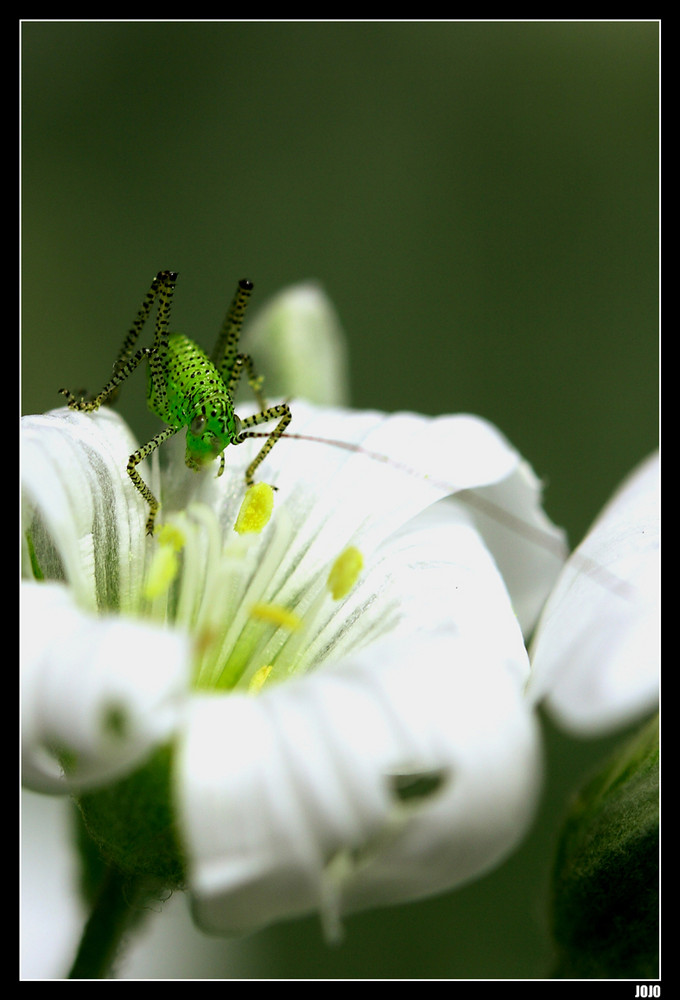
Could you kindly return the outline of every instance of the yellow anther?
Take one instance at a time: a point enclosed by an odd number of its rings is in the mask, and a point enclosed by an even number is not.
[[[272,665],[264,665],[258,669],[252,677],[249,683],[248,688],[249,693],[255,694],[259,692],[265,683],[272,669]]]
[[[327,586],[334,601],[340,600],[348,594],[356,583],[363,566],[363,557],[360,551],[354,546],[350,546],[337,557],[330,571],[327,582]]]
[[[294,613],[279,605],[264,603],[257,603],[252,606],[250,610],[250,616],[260,621],[284,628],[290,631],[295,631],[302,627],[302,620]]]
[[[270,519],[273,508],[273,490],[271,486],[265,483],[256,483],[248,488],[233,529],[240,534],[261,532]]]
[[[174,524],[170,523],[165,523],[156,529],[156,537],[160,546],[170,547],[176,551],[180,551],[186,543],[186,537],[182,530]]]
[[[197,633],[194,640],[194,654],[197,659],[207,655],[218,639],[218,633],[211,626],[207,626]]]
[[[144,595],[147,599],[151,600],[164,594],[169,588],[178,573],[179,561],[176,550],[170,545],[162,545],[155,550],[144,585]]]

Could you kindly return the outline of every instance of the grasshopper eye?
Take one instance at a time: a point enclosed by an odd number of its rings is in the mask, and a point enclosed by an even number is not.
[[[194,417],[190,425],[190,431],[193,435],[198,436],[203,432],[206,422],[206,418],[202,413]]]

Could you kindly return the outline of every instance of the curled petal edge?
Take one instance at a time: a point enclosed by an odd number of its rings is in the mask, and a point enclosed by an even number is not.
[[[127,774],[176,731],[184,704],[189,682],[190,653],[187,638],[176,632],[115,617],[94,617],[77,609],[69,592],[61,584],[23,582],[21,601],[22,777],[25,786],[41,793],[61,794],[95,788]]]

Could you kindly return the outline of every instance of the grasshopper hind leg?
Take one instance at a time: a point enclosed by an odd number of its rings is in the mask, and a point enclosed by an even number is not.
[[[60,389],[59,392],[66,397],[69,408],[82,412],[93,412],[105,403],[112,403],[117,396],[121,385],[135,370],[143,360],[153,358],[167,348],[167,331],[171,301],[177,276],[176,272],[162,271],[156,275],[118,354],[113,370],[113,375],[100,392],[89,399],[83,398],[84,394],[80,393],[80,398],[67,389]],[[154,304],[158,299],[158,308],[154,346],[150,348],[143,348],[133,353],[135,346]]]

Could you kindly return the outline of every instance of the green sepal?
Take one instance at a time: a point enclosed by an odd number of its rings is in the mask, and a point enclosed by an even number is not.
[[[105,864],[136,880],[142,879],[167,890],[184,887],[184,862],[174,819],[171,782],[172,748],[167,746],[158,750],[141,769],[106,788],[81,796],[77,801],[85,830],[98,849]],[[92,861],[80,845],[83,865],[93,874]]]
[[[84,902],[90,907],[95,903],[105,879],[108,867],[98,847],[87,830],[81,810],[76,806],[73,811],[74,836],[79,864],[78,874],[80,893]]]
[[[553,879],[553,931],[559,954],[556,978],[621,978],[650,979],[658,977],[659,861],[659,735],[657,716],[644,726],[628,744],[579,792],[561,833]]]

